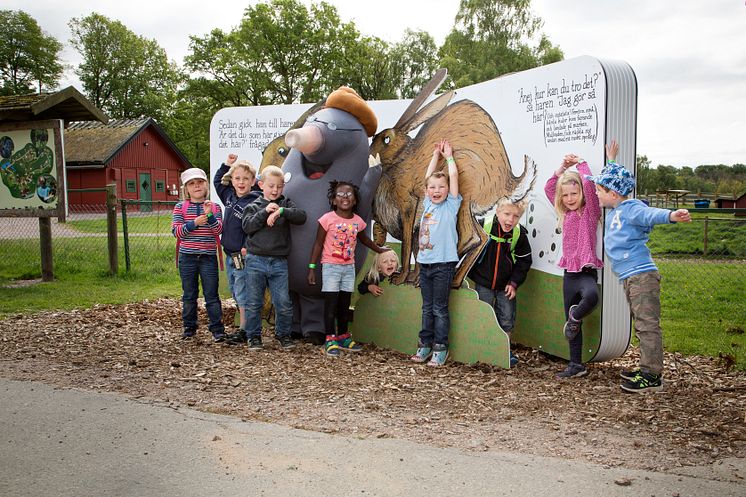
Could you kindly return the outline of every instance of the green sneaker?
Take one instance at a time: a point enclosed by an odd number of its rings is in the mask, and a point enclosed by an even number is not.
[[[661,375],[657,375],[652,373],[646,373],[641,371],[631,380],[626,381],[621,384],[621,389],[630,393],[639,393],[649,391],[657,391],[663,389]]]
[[[352,339],[350,333],[345,333],[347,334],[337,336],[337,342],[340,348],[345,351],[350,352],[359,352],[362,350],[362,346],[353,340]]]
[[[339,357],[341,354],[341,349],[338,342],[335,340],[327,340],[323,347],[325,355],[332,357]]]

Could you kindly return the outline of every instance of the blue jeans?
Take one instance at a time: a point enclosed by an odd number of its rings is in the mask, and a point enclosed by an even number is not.
[[[492,289],[476,284],[476,289],[479,299],[493,307],[497,320],[501,328],[507,333],[511,333],[515,325],[516,307],[516,303],[517,297],[511,300],[505,295],[504,289]]]
[[[423,303],[422,308],[422,328],[419,334],[419,344],[427,346],[436,344],[448,346],[448,335],[450,326],[449,307],[448,309],[451,284],[454,276],[456,263],[451,262],[420,265],[420,285]]]
[[[224,333],[224,326],[222,322],[222,307],[218,293],[219,278],[217,257],[214,253],[210,254],[192,254],[180,253],[178,262],[183,292],[182,300],[183,304],[182,313],[183,323],[185,331],[197,331],[197,300],[199,293],[199,282],[201,281],[209,323],[209,330],[213,333]]]
[[[293,314],[292,302],[289,295],[288,272],[288,266],[287,259],[282,257],[262,256],[250,254],[246,260],[248,288],[248,301],[246,309],[246,332],[249,337],[256,337],[261,335],[261,328],[262,322],[261,313],[264,303],[265,288],[269,288],[276,315],[275,326],[275,333],[276,337],[290,336]]]
[[[248,298],[248,271],[245,265],[243,269],[236,269],[233,260],[230,256],[226,256],[226,270],[228,281],[230,291],[236,303],[237,307],[246,309]]]

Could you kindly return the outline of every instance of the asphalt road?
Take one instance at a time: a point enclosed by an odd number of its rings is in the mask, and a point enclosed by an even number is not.
[[[679,475],[603,467],[584,462],[491,451],[482,453],[467,452],[390,439],[359,439],[300,430],[175,407],[163,402],[86,391],[57,389],[43,384],[0,379],[0,496],[285,496],[538,496],[746,496],[746,460],[733,458],[710,467],[682,469]]]

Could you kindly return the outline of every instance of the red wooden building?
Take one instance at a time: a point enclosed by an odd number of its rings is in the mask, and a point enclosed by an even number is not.
[[[731,209],[746,209],[746,192],[737,197],[732,199],[724,198],[716,198],[716,204],[718,208]],[[739,213],[735,215],[743,218],[744,214]]]
[[[72,210],[77,206],[96,207],[105,205],[106,192],[76,192],[75,190],[91,188],[102,188],[111,183],[117,184],[117,198],[150,201],[177,201],[180,182],[180,173],[192,165],[158,124],[151,118],[134,120],[112,120],[106,125],[96,122],[72,122],[64,132],[64,143],[67,174],[68,204]],[[143,204],[139,210],[150,210],[150,204]],[[170,210],[173,206],[161,206]]]

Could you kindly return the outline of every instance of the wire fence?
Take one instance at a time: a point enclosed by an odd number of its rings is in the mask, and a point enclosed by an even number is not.
[[[724,316],[738,327],[746,327],[746,218],[725,213],[699,212],[693,209],[693,222],[658,226],[652,232],[649,245],[663,277],[663,313],[674,312],[683,305],[681,299],[695,299],[704,311],[717,310],[720,321]],[[116,210],[118,274],[130,278],[158,273],[179,278],[175,262],[175,240],[170,230],[174,202],[151,202],[147,205],[134,201],[118,200]],[[111,272],[108,254],[106,204],[70,207],[68,220],[63,224],[52,218],[53,257],[55,276],[61,279],[66,274],[90,272],[103,275]],[[35,218],[0,218],[0,284],[21,280],[40,278],[40,259],[39,219]]]

